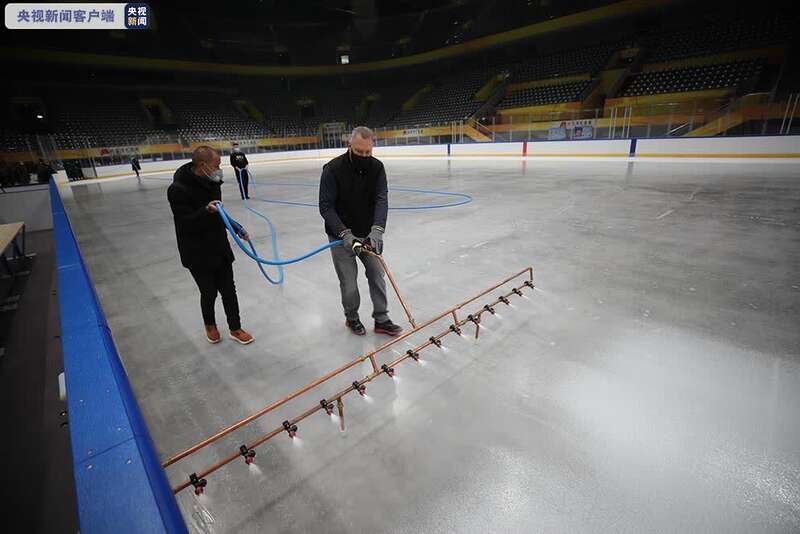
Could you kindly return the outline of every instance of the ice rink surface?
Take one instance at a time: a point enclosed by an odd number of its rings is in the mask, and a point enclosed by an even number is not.
[[[467,160],[385,159],[390,186],[470,193],[475,201],[456,208],[390,211],[383,253],[419,323],[531,264],[538,290],[485,320],[480,339],[445,337],[445,350],[426,349],[421,365],[410,361],[397,367],[397,380],[379,377],[368,386],[368,398],[346,397],[346,433],[320,413],[301,423],[297,441],[281,434],[260,448],[253,467],[238,461],[209,476],[206,494],[198,498],[188,489],[176,496],[187,523],[193,532],[790,532],[800,527],[800,163],[722,162],[527,161],[501,158]],[[363,276],[361,317],[370,332],[360,339],[344,329],[338,285],[328,251],[287,269],[283,287],[268,286],[254,263],[236,250],[235,274],[244,326],[258,339],[246,348],[226,339],[214,347],[205,341],[196,285],[179,263],[171,213],[165,197],[171,173],[64,186],[61,193],[133,388],[161,458],[167,458],[387,340],[371,331],[371,305]],[[315,203],[316,188],[269,184],[318,184],[320,161],[254,165],[253,207],[269,215],[277,227],[281,255],[292,258],[326,241],[318,209],[259,202],[256,198]],[[174,485],[369,372],[366,363],[166,470]],[[230,167],[224,185],[225,208],[249,230],[263,256],[269,255],[267,224],[243,209]],[[440,203],[440,196],[392,191],[390,206]],[[400,304],[391,298],[392,320],[407,327]],[[217,321],[226,324],[218,299]]]

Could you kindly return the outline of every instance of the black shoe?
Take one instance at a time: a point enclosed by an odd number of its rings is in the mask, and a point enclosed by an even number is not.
[[[379,333],[386,334],[390,336],[397,336],[403,332],[403,328],[400,326],[395,324],[390,320],[388,319],[384,322],[375,322],[374,331],[375,333]]]
[[[346,320],[346,326],[356,335],[363,336],[366,334],[366,330],[364,326],[358,318],[352,320]]]

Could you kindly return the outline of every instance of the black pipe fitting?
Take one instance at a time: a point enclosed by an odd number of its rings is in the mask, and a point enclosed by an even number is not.
[[[501,302],[507,305],[510,305],[510,302],[507,297],[501,295],[498,299]]]
[[[329,402],[325,399],[321,399],[323,400],[320,400],[320,404],[324,409],[328,415],[333,415],[334,409],[334,408],[333,404]]]
[[[282,423],[283,428],[285,429],[289,436],[289,437],[293,439],[296,435],[298,428],[296,425],[292,424],[287,420]]]
[[[471,323],[472,322],[477,325],[478,324],[478,320],[477,319],[474,315],[470,314],[467,317],[467,321],[468,319]]]
[[[442,343],[441,340],[438,339],[433,336],[432,335],[429,339],[429,341],[433,344],[438,347],[441,347]]]
[[[387,366],[389,365],[386,364],[382,364],[381,369],[390,377],[394,377],[395,372],[393,368]]]
[[[489,305],[488,304],[484,306],[483,309],[493,315],[496,313],[495,309]]]
[[[521,291],[517,288],[513,288],[512,291],[515,294],[519,296],[521,296],[523,295]]]
[[[535,287],[532,281],[528,280],[526,280],[525,282],[524,280],[524,285],[532,289],[536,288]]]
[[[457,326],[453,324],[454,325],[450,325],[450,331],[451,331],[458,334],[459,335],[461,335],[462,331],[461,331],[460,327]]]
[[[199,478],[195,473],[192,473],[189,478],[191,484],[194,488],[195,494],[199,496],[204,493],[204,489],[207,485],[207,480]]]
[[[419,354],[416,352],[410,349],[408,350],[407,350],[406,354],[413,359],[418,362],[419,360]]]
[[[245,445],[240,445],[240,453],[245,460],[246,464],[252,464],[256,455],[255,450],[250,449]]]
[[[365,385],[358,382],[359,381],[354,381],[352,384],[354,390],[358,392],[362,397],[365,396],[366,387]]]

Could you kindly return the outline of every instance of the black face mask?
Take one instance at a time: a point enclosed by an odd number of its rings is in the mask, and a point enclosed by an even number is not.
[[[369,167],[371,156],[360,156],[356,154],[351,150],[350,155],[351,161],[355,169],[360,172],[365,172]]]

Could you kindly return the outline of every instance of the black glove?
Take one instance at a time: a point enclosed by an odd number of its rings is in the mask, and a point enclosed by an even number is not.
[[[383,246],[383,236],[384,230],[381,226],[373,225],[367,239],[368,243],[376,254],[382,254]]]

